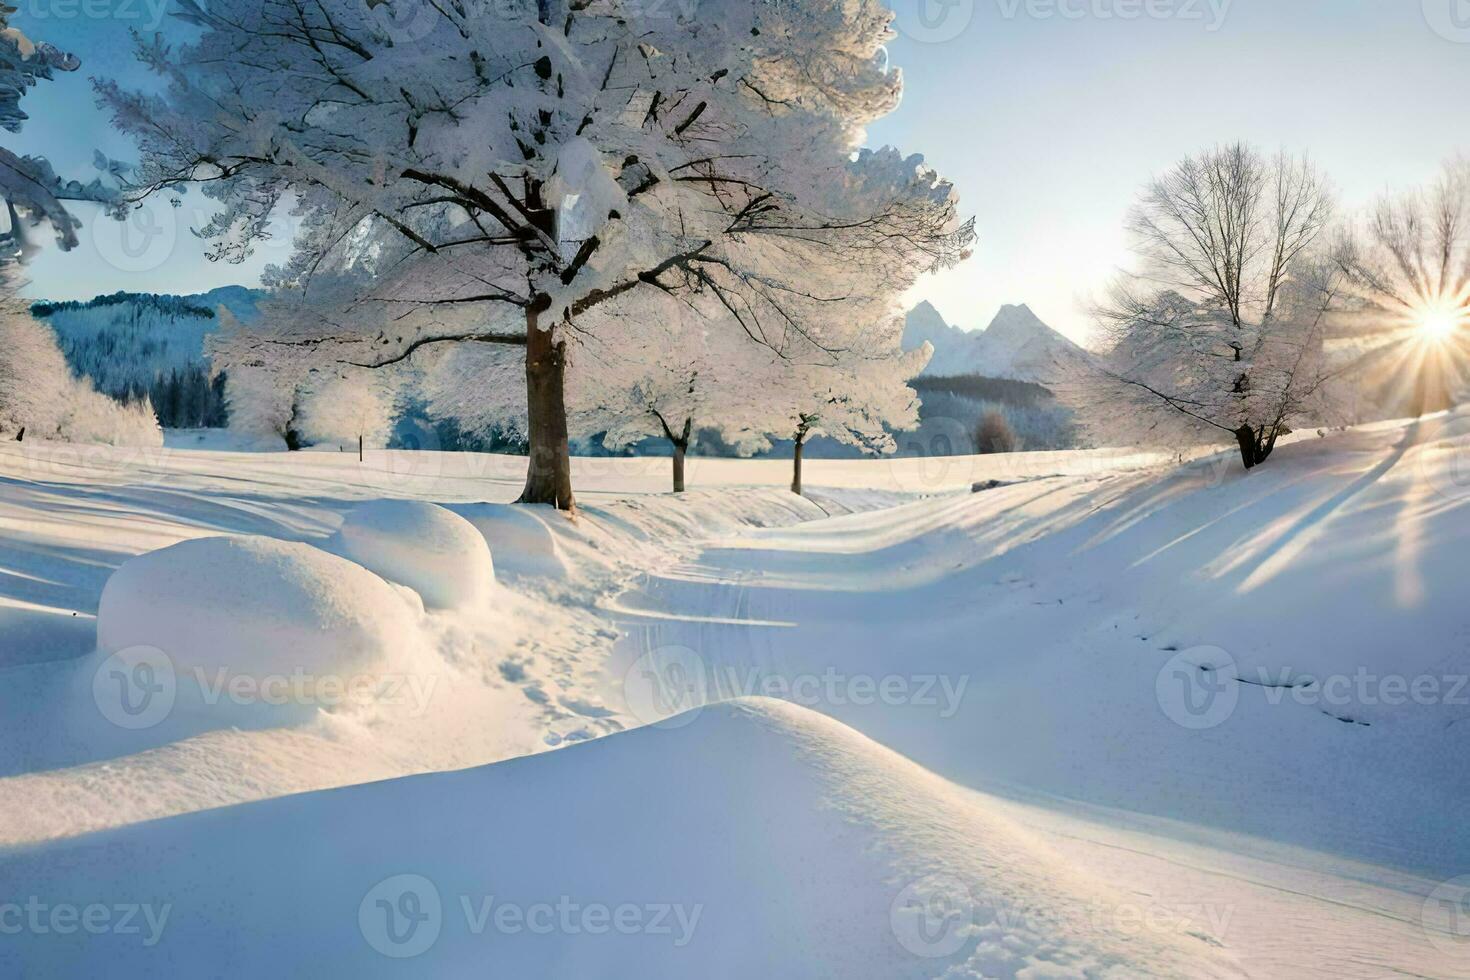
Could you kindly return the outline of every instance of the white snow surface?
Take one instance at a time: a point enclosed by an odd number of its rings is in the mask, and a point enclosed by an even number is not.
[[[495,582],[492,555],[486,539],[469,521],[443,507],[422,501],[404,500],[379,500],[361,505],[350,511],[328,545],[332,551],[384,577],[416,591],[428,607],[457,608],[488,604]]]
[[[132,558],[110,575],[97,606],[97,646],[106,655],[142,645],[163,651],[177,667],[278,672],[287,672],[297,666],[316,671],[370,669],[383,666],[414,628],[411,607],[381,579],[358,566],[309,545],[260,536],[196,538]]]
[[[576,460],[581,517],[513,505],[525,461],[429,453],[301,454],[0,445],[0,877],[3,902],[141,904],[136,932],[28,928],[0,937],[0,971],[15,975],[210,975],[783,977],[1470,977],[1470,935],[1455,914],[1470,860],[1463,677],[1470,674],[1463,556],[1470,541],[1470,410],[1326,434],[1298,433],[1249,475],[1227,453],[1181,465],[1130,454],[1066,453],[895,461],[807,461],[808,498],[788,494],[781,462],[690,460],[690,494],[666,495],[667,460]],[[146,728],[116,722],[95,617],[107,577],[135,555],[198,537],[260,535],[318,551],[361,503],[389,498],[432,501],[463,517],[489,541],[500,585],[477,606],[418,609],[409,593],[358,568],[409,616],[391,660],[398,684],[341,704],[312,696],[265,707],[238,697],[209,712],[186,705]],[[282,666],[280,650],[258,649],[258,668]]]

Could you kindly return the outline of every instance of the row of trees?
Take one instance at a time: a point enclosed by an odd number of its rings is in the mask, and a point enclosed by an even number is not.
[[[110,201],[111,195],[98,183],[84,185],[59,179],[45,159],[19,156],[0,145],[0,195],[5,221],[0,230],[0,432],[17,440],[29,435],[42,438],[153,445],[162,439],[151,408],[145,398],[122,404],[97,392],[86,378],[73,378],[52,331],[31,317],[28,306],[18,298],[18,266],[34,252],[33,230],[46,225],[62,248],[75,247],[77,223],[63,203],[70,200]],[[13,9],[0,3],[0,130],[17,132],[28,117],[20,106],[23,96],[39,81],[50,79],[55,71],[74,71],[78,60],[45,43],[36,43],[7,22]]]
[[[239,384],[255,375],[293,394],[328,374],[347,381],[367,372],[424,371],[440,407],[453,402],[453,416],[521,426],[531,455],[522,501],[574,507],[567,444],[573,427],[602,416],[614,442],[657,431],[674,443],[676,465],[701,422],[746,442],[776,431],[774,415],[797,441],[817,431],[874,439],[866,420],[911,395],[901,381],[914,364],[898,351],[895,300],[923,272],[958,261],[972,237],[950,186],[912,156],[856,150],[864,126],[896,106],[901,82],[880,57],[892,14],[875,0],[767,4],[718,0],[678,9],[615,1],[511,0],[490,7],[433,0],[392,0],[391,22],[354,0],[232,0],[184,9],[203,35],[180,51],[146,39],[139,54],[167,83],[162,96],[126,91],[102,81],[99,93],[144,153],[131,198],[201,185],[222,207],[207,229],[219,257],[236,261],[271,230],[271,214],[289,201],[301,223],[293,260],[270,277],[282,299],[267,314],[269,330],[225,332],[214,350]],[[500,348],[516,348],[522,377],[510,386]]]
[[[1097,439],[1106,443],[1198,444],[1223,439],[1234,443],[1247,470],[1263,462],[1293,426],[1341,421],[1347,383],[1362,383],[1369,367],[1391,364],[1402,378],[1406,351],[1417,351],[1411,383],[1420,390],[1416,411],[1442,406],[1455,386],[1441,383],[1435,397],[1424,396],[1428,374],[1464,363],[1470,324],[1470,174],[1464,162],[1451,165],[1434,188],[1384,200],[1361,223],[1340,217],[1328,183],[1308,160],[1283,153],[1270,157],[1244,144],[1232,144],[1191,156],[1146,186],[1128,224],[1138,266],[1097,310],[1107,351],[1096,369],[1067,379],[1066,391]],[[1366,355],[1334,357],[1329,341],[1365,332],[1374,338]]]

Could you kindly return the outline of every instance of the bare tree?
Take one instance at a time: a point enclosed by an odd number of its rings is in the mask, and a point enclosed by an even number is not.
[[[1357,367],[1368,393],[1387,414],[1441,410],[1459,400],[1470,383],[1470,229],[1470,160],[1451,161],[1431,187],[1380,199],[1359,224],[1344,235],[1334,252],[1348,287],[1345,308],[1335,319],[1337,334],[1360,341]]]
[[[1282,153],[1270,158],[1239,142],[1190,156],[1146,187],[1127,224],[1139,262],[1136,271],[1118,282],[1109,300],[1097,310],[1108,352],[1097,367],[1065,384],[1084,422],[1099,438],[1170,443],[1234,440],[1246,469],[1262,463],[1294,420],[1319,411],[1328,373],[1323,353],[1328,311],[1341,290],[1340,273],[1313,253],[1333,216],[1333,199],[1326,182],[1307,160]]]

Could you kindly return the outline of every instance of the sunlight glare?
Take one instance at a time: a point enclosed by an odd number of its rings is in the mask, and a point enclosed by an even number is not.
[[[1459,318],[1454,311],[1443,309],[1433,309],[1425,312],[1420,319],[1420,329],[1427,338],[1438,341],[1446,339],[1455,331]]]

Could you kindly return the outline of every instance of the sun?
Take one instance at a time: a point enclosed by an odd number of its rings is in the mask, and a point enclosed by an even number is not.
[[[1432,340],[1445,340],[1456,330],[1460,317],[1456,312],[1441,308],[1426,311],[1419,317],[1419,328],[1425,337]]]

